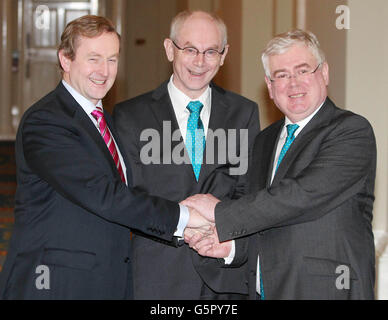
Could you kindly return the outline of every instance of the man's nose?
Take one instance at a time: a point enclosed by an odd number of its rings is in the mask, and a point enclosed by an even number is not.
[[[289,78],[289,84],[294,85],[298,83],[299,83],[299,78],[297,74],[291,74]]]
[[[109,70],[108,61],[102,61],[99,66],[99,72],[104,76],[108,76],[109,72]]]
[[[196,65],[201,66],[205,63],[204,59],[205,61],[205,57],[203,53],[198,53],[194,59],[195,66]]]

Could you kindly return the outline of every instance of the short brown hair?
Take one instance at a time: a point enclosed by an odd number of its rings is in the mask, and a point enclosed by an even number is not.
[[[120,41],[120,36],[117,32],[113,24],[110,20],[106,18],[101,16],[90,15],[86,15],[81,17],[74,20],[67,24],[64,31],[61,36],[61,42],[58,48],[57,55],[62,49],[65,56],[73,61],[75,57],[77,46],[77,41],[80,36],[91,38],[96,37],[100,35],[105,32],[111,33],[115,33]],[[62,70],[61,64],[58,57],[59,66]]]

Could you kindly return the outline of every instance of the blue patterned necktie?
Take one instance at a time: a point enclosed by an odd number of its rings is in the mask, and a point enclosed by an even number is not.
[[[280,153],[277,164],[276,169],[277,170],[279,166],[287,151],[293,142],[295,138],[294,134],[295,132],[299,127],[299,125],[295,124],[290,124],[288,125],[287,126],[287,137],[285,142]]]
[[[186,146],[192,165],[195,176],[197,181],[200,173],[203,156],[203,152],[205,147],[205,143],[204,130],[203,124],[200,118],[200,113],[204,105],[199,101],[192,101],[188,104],[187,108],[190,112],[187,125],[186,142]]]

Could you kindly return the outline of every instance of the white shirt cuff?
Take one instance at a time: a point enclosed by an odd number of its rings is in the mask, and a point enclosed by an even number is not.
[[[189,211],[187,207],[183,205],[179,204],[180,210],[180,216],[177,227],[176,232],[175,230],[174,236],[178,237],[183,238],[184,232],[185,229],[188,223],[190,215],[189,216]]]
[[[232,263],[234,259],[235,255],[235,240],[232,240],[232,247],[230,252],[228,256],[224,258],[226,266],[227,265],[228,265]]]

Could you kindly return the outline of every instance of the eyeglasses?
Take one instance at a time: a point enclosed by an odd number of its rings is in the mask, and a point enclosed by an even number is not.
[[[199,55],[197,54],[203,54],[206,59],[211,60],[215,60],[220,56],[218,55],[223,55],[225,48],[220,52],[214,49],[208,49],[202,52],[200,52],[197,48],[193,47],[186,47],[182,48],[177,45],[173,40],[172,42],[177,49],[182,51],[185,56],[193,58],[197,56]]]
[[[311,69],[307,67],[303,67],[297,70],[297,71],[293,76],[291,73],[283,71],[282,72],[278,72],[274,77],[274,79],[269,78],[271,82],[279,83],[283,83],[287,82],[292,78],[306,79],[309,76],[315,73],[322,64],[322,62],[318,64],[318,65],[312,72]]]

